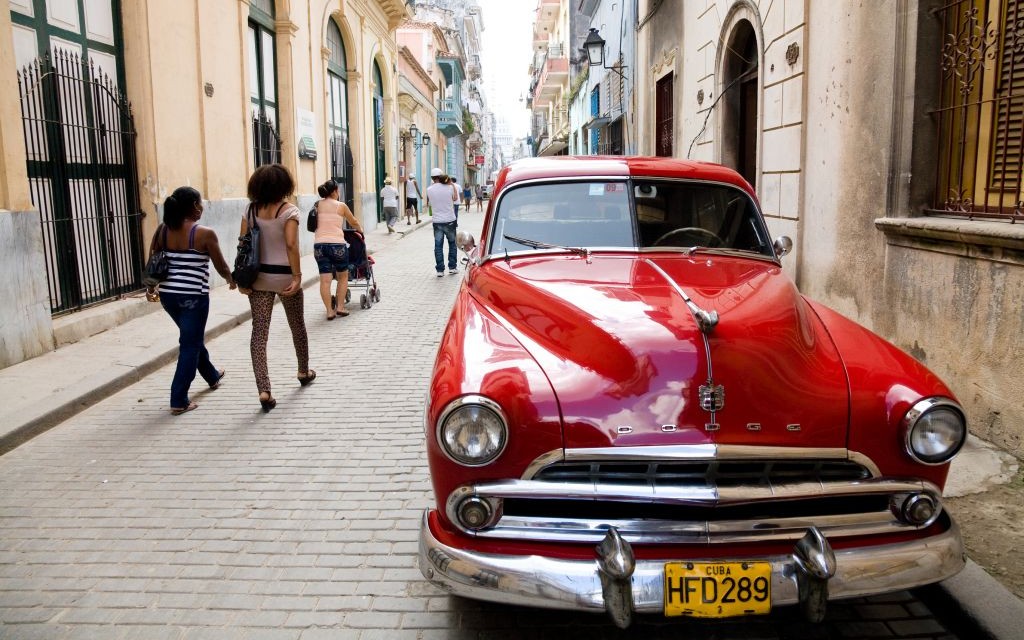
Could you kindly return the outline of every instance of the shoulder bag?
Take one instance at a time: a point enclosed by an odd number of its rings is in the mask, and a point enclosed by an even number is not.
[[[247,232],[239,237],[237,251],[232,272],[232,277],[238,286],[249,289],[255,283],[260,271],[260,230],[256,220],[255,205],[250,205],[247,215]]]
[[[318,220],[317,204],[315,203],[309,211],[307,218],[306,227],[309,232],[314,232],[317,230]]]
[[[160,225],[163,231],[159,246],[159,248],[152,251],[148,261],[145,267],[142,279],[144,285],[149,288],[153,288],[157,286],[168,277],[169,271],[169,260],[166,251],[166,247],[167,229],[166,225]],[[158,228],[157,233],[161,230]]]

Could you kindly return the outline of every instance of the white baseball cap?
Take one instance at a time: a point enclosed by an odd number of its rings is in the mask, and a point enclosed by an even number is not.
[[[436,167],[431,170],[431,177],[435,177],[444,175],[441,169]]]

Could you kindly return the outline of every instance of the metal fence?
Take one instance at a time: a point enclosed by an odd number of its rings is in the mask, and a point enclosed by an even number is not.
[[[88,59],[75,53],[58,50],[35,61],[17,73],[27,157],[27,171],[33,204],[40,212],[44,257],[52,313],[66,312],[141,289],[142,248],[140,207],[135,150],[136,134],[130,105],[111,78]]]
[[[929,213],[957,214],[969,217],[1024,220],[1024,197],[1021,174],[1024,163],[1024,0],[957,0],[946,5],[935,13],[942,25],[940,108],[934,112],[938,129],[939,158],[934,203]]]
[[[282,150],[281,139],[273,124],[264,112],[261,110],[254,114],[252,124],[253,140],[254,162],[256,168],[268,164],[280,163]]]

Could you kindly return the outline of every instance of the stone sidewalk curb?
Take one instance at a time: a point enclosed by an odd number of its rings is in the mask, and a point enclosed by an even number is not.
[[[5,454],[71,417],[175,361],[178,348],[176,335],[163,329],[172,327],[164,313],[147,313],[100,333],[0,371],[0,386],[8,397],[0,406],[0,455]],[[251,311],[244,297],[222,285],[211,290],[211,311],[205,339],[209,341],[251,319]],[[374,231],[367,233],[369,254],[375,253],[375,245],[396,242],[431,222],[429,217],[407,230],[396,234]],[[310,254],[302,258],[302,271],[313,274],[304,279],[302,285],[305,290],[319,282],[315,261]]]
[[[945,623],[949,624],[958,635],[965,639],[986,638],[990,640],[1019,640],[1022,636],[1021,624],[1024,619],[1024,602],[973,561],[968,560],[965,568],[959,574],[942,582],[920,589],[919,594]],[[943,611],[956,613],[951,616]]]

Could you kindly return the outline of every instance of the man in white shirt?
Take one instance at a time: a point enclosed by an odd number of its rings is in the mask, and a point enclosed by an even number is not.
[[[425,190],[426,204],[432,208],[432,223],[434,235],[434,246],[435,268],[437,277],[442,277],[444,273],[444,242],[447,237],[448,244],[448,274],[457,274],[456,219],[452,194],[452,185],[445,183],[445,176],[440,168],[434,167],[431,172],[432,184]]]
[[[414,214],[418,225],[420,223],[418,202],[420,198],[420,191],[415,177],[410,175],[406,182],[406,207],[407,227],[412,224],[411,219]]]
[[[392,178],[386,177],[384,181],[384,186],[380,192],[383,211],[388,229],[388,233],[393,233],[395,225],[399,218],[399,212],[398,208],[399,202],[399,195],[397,189],[392,184]]]

